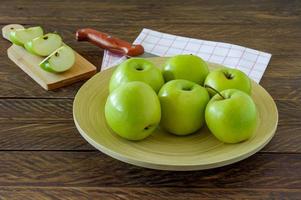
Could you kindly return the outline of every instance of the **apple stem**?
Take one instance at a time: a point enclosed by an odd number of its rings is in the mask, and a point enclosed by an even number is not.
[[[221,93],[214,88],[210,86],[205,84],[204,87],[207,88],[208,88],[214,91],[215,92],[224,99],[226,99]]]

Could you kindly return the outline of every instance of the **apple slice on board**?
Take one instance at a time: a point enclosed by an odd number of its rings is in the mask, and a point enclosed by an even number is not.
[[[72,67],[74,65],[75,61],[75,54],[73,50],[68,46],[64,45],[55,51],[50,55],[46,58],[39,64],[41,68],[49,72],[58,73],[66,71]]]
[[[43,30],[41,27],[37,26],[37,27],[26,28],[21,28],[10,32],[9,40],[13,43],[20,46],[21,46],[25,45],[23,44],[35,38],[43,35]]]
[[[29,41],[24,44],[25,49],[31,53],[36,55],[43,56],[47,56],[49,55],[57,49],[62,46],[62,38],[57,34],[51,33],[49,33],[42,36],[35,38],[34,39]]]

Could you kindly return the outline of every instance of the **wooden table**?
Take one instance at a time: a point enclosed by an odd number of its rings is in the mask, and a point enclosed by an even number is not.
[[[11,45],[6,40],[0,39],[0,155],[0,199],[31,199],[141,199],[145,200],[164,199],[301,199],[301,1],[270,1],[262,0],[224,1],[220,0],[206,1],[187,1],[177,0],[173,1],[103,0],[80,1],[70,0],[35,2],[31,0],[2,0],[0,7],[0,25],[18,23],[30,26],[41,25],[48,31],[58,31],[67,43],[94,64],[100,67],[103,51],[87,43],[77,43],[73,35],[78,28],[91,27],[131,41],[138,35],[142,28],[146,27],[169,33],[198,38],[233,43],[272,53],[272,59],[260,84],[274,97],[279,110],[279,126],[275,137],[261,152],[241,162],[217,169],[192,172],[174,172],[150,170],[129,165],[113,159],[94,149],[80,136],[74,125],[72,117],[72,106],[73,98],[83,82],[51,92],[45,91],[7,58],[6,49]]]

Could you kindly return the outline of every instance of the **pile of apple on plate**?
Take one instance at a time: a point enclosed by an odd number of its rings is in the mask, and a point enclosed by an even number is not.
[[[200,129],[207,125],[212,134],[219,140],[225,143],[238,143],[250,139],[257,128],[257,108],[251,96],[251,81],[246,74],[239,70],[224,67],[209,71],[207,63],[199,57],[192,55],[178,55],[168,59],[164,66],[160,68],[150,61],[142,58],[131,58],[118,65],[111,78],[109,88],[110,93],[105,104],[105,116],[107,123],[114,132],[123,138],[130,140],[142,140],[146,138],[154,132],[159,127],[174,135],[180,136],[184,136],[196,133]]]
[[[42,28],[38,26],[39,27],[22,28],[11,31],[9,37],[10,41],[15,44],[23,47],[30,53],[37,56],[45,57],[39,65],[43,69],[48,72],[57,73],[64,72],[68,70],[74,65],[75,61],[75,55],[74,51],[70,47],[63,43],[61,36],[55,33],[51,33],[45,34]]]

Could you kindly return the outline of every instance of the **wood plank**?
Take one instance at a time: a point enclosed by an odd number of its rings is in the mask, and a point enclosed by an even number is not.
[[[80,152],[18,151],[2,152],[0,154],[0,186],[27,186],[56,187],[104,187],[108,186],[113,187],[173,187],[196,188],[234,188],[238,189],[243,188],[274,189],[301,189],[301,154],[257,154],[243,161],[232,165],[211,170],[188,172],[175,172],[144,169],[124,163],[111,158],[99,152]]]
[[[0,99],[0,111],[1,109],[0,118],[1,122],[11,123],[22,122],[26,121],[27,122],[64,122],[68,121],[69,122],[73,122],[72,113],[72,107],[73,99]]]
[[[90,1],[89,3],[81,2],[74,3],[70,0],[49,2],[43,1],[36,5],[33,0],[24,2],[19,0],[17,1],[4,1],[5,7],[1,7],[0,12],[3,13],[0,22],[6,22],[18,21],[23,24],[28,23],[39,23],[46,24],[50,22],[60,24],[71,22],[76,23],[100,23],[109,21],[122,25],[135,22],[144,25],[146,20],[152,23],[165,21],[170,22],[170,15],[172,14],[172,19],[176,18],[181,25],[185,25],[188,18],[190,23],[238,24],[279,23],[289,22],[300,23],[300,1],[291,1],[284,3],[280,1],[244,1],[238,2],[234,1],[230,1],[226,4],[222,1],[217,0],[209,2],[197,1],[186,2],[183,4],[181,0],[170,2],[166,1],[160,2],[160,6],[152,2],[144,2],[142,5],[139,0],[123,1],[116,1],[112,4],[111,1]],[[48,11],[36,13],[37,9]],[[79,20],[75,16],[86,16]],[[49,15],[49,13],[55,13],[56,17]],[[151,20],[146,17],[152,15]],[[112,13],[118,13],[118,15],[112,15]],[[125,10],[128,12],[123,12]]]
[[[97,151],[93,147],[86,142],[80,135],[75,126],[73,122],[68,122],[64,123],[58,122],[60,123],[22,123],[2,124],[0,134],[0,150],[56,150],[54,151],[63,150],[70,150],[74,151],[79,150],[86,150]]]
[[[263,78],[280,77],[284,77],[288,79],[292,78],[293,77],[299,77],[299,74],[301,74],[301,56],[296,56],[290,55],[284,56],[272,55],[272,58],[263,76]],[[259,83],[262,85],[262,82]]]
[[[5,58],[2,61],[0,58],[0,66],[2,66],[0,74],[0,98],[7,97],[11,98],[18,97],[43,98],[73,98],[80,87],[84,82],[84,81],[59,89],[52,91],[45,91],[41,88],[32,80],[21,70],[11,62],[7,61],[9,59]],[[276,56],[272,58],[271,64],[268,67],[260,83],[275,99],[301,99],[301,90],[299,86],[301,83],[301,57],[290,57]],[[97,63],[101,61],[95,56],[88,56],[91,60],[95,59]]]
[[[11,123],[19,123],[46,122],[73,122],[72,113],[72,107],[73,99],[0,99],[0,110],[3,112],[0,112],[0,124]],[[301,116],[301,107],[300,100],[276,100],[276,102],[280,116],[279,123],[284,123],[289,126],[298,124],[301,122],[299,120]]]
[[[169,199],[178,200],[195,200],[210,199],[214,200],[219,199],[225,200],[240,199],[256,199],[269,200],[267,199],[281,200],[285,199],[294,200],[300,199],[301,195],[300,190],[294,189],[229,189],[185,188],[133,188],[93,187],[0,187],[0,195],[3,200],[20,200],[18,199],[34,200],[38,199],[40,200],[59,199],[70,200],[75,199],[80,200],[95,199],[124,200],[157,200],[171,200]]]
[[[293,100],[301,100],[301,88],[298,86],[301,85],[301,76],[284,77],[278,76],[280,77],[266,77],[264,76],[261,81],[260,84],[262,86],[268,91],[275,101],[276,100],[288,100],[286,101]]]
[[[129,41],[133,41],[138,35],[144,27],[153,28],[159,31],[195,38],[231,43],[269,52],[274,55],[301,56],[301,52],[297,50],[301,48],[301,44],[298,39],[301,37],[301,30],[300,26],[290,24],[272,25],[261,25],[254,27],[254,25],[217,25],[219,26],[208,24],[203,25],[197,24],[193,25],[189,24],[189,27],[178,26],[170,27],[165,23],[157,24],[157,28],[150,25],[138,26],[135,24],[128,25],[127,29],[120,31],[119,27],[115,25],[99,23],[97,24],[90,25],[90,27],[106,32]],[[53,24],[42,25],[46,32],[51,32],[56,31],[63,37],[64,41],[84,57],[87,52],[92,53],[94,52],[95,55],[100,54],[98,48],[83,42],[79,43],[73,38],[75,37],[74,33],[78,28],[85,27],[89,27],[89,25],[82,26],[73,24],[67,25],[59,24],[51,25]],[[9,47],[8,42],[1,39],[0,41],[0,45],[7,48]],[[5,49],[0,50],[0,55],[6,55]],[[27,26],[34,26],[38,24],[33,23]]]
[[[66,151],[71,150],[73,151],[78,150],[96,150],[82,138],[75,127],[73,122],[55,122],[51,123],[43,122],[37,123],[39,122],[31,123],[24,122],[20,123],[11,123],[1,124],[0,139],[0,150],[62,150]],[[301,128],[300,123],[292,124],[289,125],[285,122],[280,121],[276,134],[272,140],[261,152],[272,152],[301,153],[301,138],[300,134]]]
[[[93,148],[83,140],[75,127],[72,116],[72,99],[0,99],[0,122],[1,126],[0,135],[0,150],[93,150]],[[275,136],[262,152],[276,152],[301,153],[301,135],[299,134],[301,130],[301,104],[300,100],[280,100],[276,102],[280,117],[277,131]]]
[[[172,29],[177,34],[228,42],[231,42],[271,52],[273,55],[271,63],[268,67],[263,81],[271,76],[275,77],[282,76],[286,84],[289,78],[299,76],[301,67],[300,66],[301,57],[300,52],[301,44],[297,38],[301,38],[301,33],[300,26],[296,26],[291,24],[285,26],[281,25],[277,26],[273,25],[259,25],[255,29],[253,25],[234,25],[229,27],[228,25],[208,25],[206,24],[198,27],[184,28],[181,26],[177,26]],[[34,82],[27,77],[21,70],[16,69],[15,65],[7,59],[6,52],[0,51],[4,58],[0,61],[3,73],[0,77],[0,80],[5,80],[0,87],[0,96],[12,97],[17,96],[44,97],[73,97],[75,93],[83,82],[70,86],[66,89],[58,90],[53,93],[46,93],[41,92]],[[93,46],[86,43],[79,43],[74,40],[74,32],[79,26],[70,23],[70,25],[54,25],[50,24],[45,26],[46,30],[51,31],[57,30],[61,31],[67,43],[94,64],[99,66],[101,62],[101,50]],[[141,29],[134,24],[126,30],[126,34],[110,24],[105,25],[97,24],[93,27],[102,30],[106,25],[105,29],[120,37],[131,40],[138,34]],[[9,42],[0,39],[0,46],[9,47]],[[288,90],[285,88],[283,93],[279,95],[284,97]],[[162,31],[170,32],[170,27]],[[266,87],[271,84],[262,84]],[[278,80],[275,84],[279,84]],[[162,25],[160,29],[165,26]],[[271,82],[275,82],[273,79]]]

